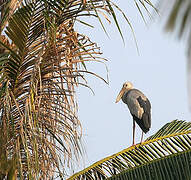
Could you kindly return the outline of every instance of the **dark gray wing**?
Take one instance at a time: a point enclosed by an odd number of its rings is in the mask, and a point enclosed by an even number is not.
[[[129,108],[131,115],[132,113],[133,118],[140,127],[145,133],[148,132],[151,126],[151,105],[148,99],[147,98],[140,90],[136,89],[131,89],[123,95],[122,99],[125,104],[127,104],[128,108]]]
[[[144,111],[142,115],[141,119],[144,125],[144,128],[148,130],[147,131],[150,129],[151,125],[151,105],[148,99],[146,99],[146,100],[141,97],[140,95],[137,99],[138,103],[139,103],[140,107],[142,107]]]

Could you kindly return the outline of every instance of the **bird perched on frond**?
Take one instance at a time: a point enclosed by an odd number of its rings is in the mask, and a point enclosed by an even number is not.
[[[120,98],[128,107],[130,112],[133,117],[133,145],[135,145],[135,122],[137,123],[142,130],[141,143],[143,139],[143,133],[147,133],[149,130],[151,126],[151,106],[150,102],[146,96],[139,90],[138,89],[134,89],[132,83],[130,82],[125,82],[123,85],[123,86],[117,97],[116,102],[116,103],[120,101]]]

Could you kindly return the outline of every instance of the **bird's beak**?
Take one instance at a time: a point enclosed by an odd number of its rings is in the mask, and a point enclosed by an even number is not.
[[[122,97],[124,93],[125,89],[123,88],[122,88],[118,95],[116,99],[116,102],[114,103],[118,103]]]

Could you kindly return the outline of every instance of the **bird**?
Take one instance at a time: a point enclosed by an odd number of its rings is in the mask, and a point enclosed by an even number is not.
[[[147,133],[150,129],[151,125],[151,104],[147,97],[139,90],[134,88],[132,83],[130,82],[125,82],[122,87],[116,99],[116,103],[118,103],[122,98],[122,101],[126,104],[127,104],[129,110],[133,118],[133,145],[135,145],[135,122],[137,123],[142,130],[141,142],[139,143],[142,143],[143,137],[143,133]]]

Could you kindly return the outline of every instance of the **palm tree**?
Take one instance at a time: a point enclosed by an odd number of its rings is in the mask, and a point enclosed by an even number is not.
[[[92,74],[104,80],[93,72],[89,72],[86,66],[86,62],[103,62],[105,59],[101,57],[100,48],[86,36],[75,31],[74,26],[76,22],[92,27],[91,25],[81,20],[80,16],[91,17],[96,17],[106,32],[99,15],[102,13],[107,20],[109,16],[113,17],[115,23],[122,38],[123,37],[115,14],[114,8],[119,10],[132,28],[130,23],[125,15],[117,5],[108,0],[25,0],[21,1],[15,0],[4,0],[0,2],[0,109],[0,179],[6,178],[11,179],[18,177],[21,179],[50,179],[58,176],[62,179],[66,174],[66,166],[71,167],[74,159],[78,160],[83,152],[80,139],[82,134],[81,126],[77,114],[77,100],[75,96],[75,89],[80,85],[88,87],[85,80],[86,74]],[[145,3],[151,5],[150,0],[140,1],[142,7],[146,8]],[[140,12],[139,4],[135,2]]]
[[[175,120],[169,123],[168,123],[161,128],[158,132],[148,138],[141,144],[136,145],[123,150],[111,156],[105,158],[97,162],[83,170],[71,176],[68,180],[88,179],[97,179],[101,180],[107,178],[112,180],[119,179],[129,180],[136,179],[147,180],[160,179],[158,180],[165,179],[173,180],[176,179],[190,179],[191,175],[191,166],[190,162],[191,152],[191,123],[189,122]]]

